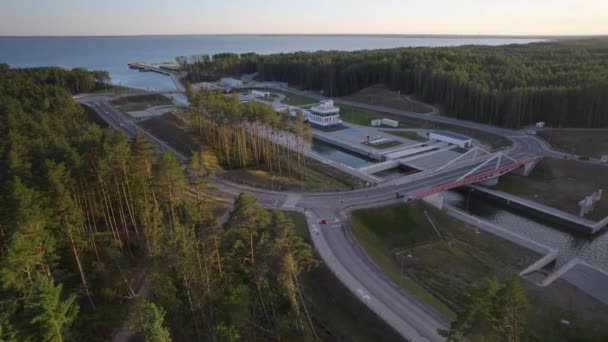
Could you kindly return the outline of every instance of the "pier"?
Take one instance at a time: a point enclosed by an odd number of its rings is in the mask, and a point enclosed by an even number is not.
[[[128,64],[129,68],[138,70],[143,71],[147,71],[154,72],[169,76],[172,80],[178,91],[183,92],[185,91],[185,87],[181,83],[179,79],[185,76],[185,73],[176,71],[166,68],[160,66],[156,66],[142,62],[130,62]]]

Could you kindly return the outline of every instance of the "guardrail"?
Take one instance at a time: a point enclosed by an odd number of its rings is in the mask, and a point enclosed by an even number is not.
[[[472,183],[511,171],[521,166],[537,160],[538,156],[534,156],[519,161],[508,164],[498,168],[489,170],[479,173],[458,181],[449,182],[432,188],[419,191],[410,196],[412,198],[422,198],[444,191]]]

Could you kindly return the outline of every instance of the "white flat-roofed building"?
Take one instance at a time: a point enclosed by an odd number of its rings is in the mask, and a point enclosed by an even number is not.
[[[333,106],[333,101],[329,100],[321,101],[320,106],[315,106],[308,110],[303,109],[296,106],[293,106],[281,104],[273,106],[274,110],[280,113],[284,113],[288,110],[291,117],[296,117],[298,111],[301,111],[306,119],[313,127],[320,128],[330,128],[342,125],[342,121],[339,117],[339,108]]]
[[[429,139],[439,141],[446,142],[455,145],[459,146],[461,148],[468,148],[472,147],[472,139],[469,137],[449,132],[438,131],[434,131],[429,134]]]
[[[334,106],[333,100],[321,100],[319,105],[311,107],[309,113],[307,117],[310,124],[319,128],[328,128],[342,125],[342,121],[340,118],[340,111],[339,107]]]
[[[270,97],[270,92],[264,91],[252,90],[251,93],[252,96],[255,97],[264,97],[262,98]]]

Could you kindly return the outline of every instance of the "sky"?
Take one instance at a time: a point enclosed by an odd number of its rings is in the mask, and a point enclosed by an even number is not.
[[[274,0],[259,1],[255,0],[60,0],[0,0],[0,36],[46,35],[117,35],[174,34],[237,34],[241,33],[296,34],[350,33],[355,34],[453,34],[476,35],[608,35],[608,0],[417,0],[308,0],[304,1]]]

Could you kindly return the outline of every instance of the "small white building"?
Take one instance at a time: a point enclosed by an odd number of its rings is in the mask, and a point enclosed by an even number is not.
[[[243,85],[243,81],[236,79],[228,77],[224,78],[221,78],[219,83],[220,83],[221,86],[226,87],[242,87]]]
[[[383,118],[381,122],[382,122],[382,124],[387,126],[394,127],[398,127],[398,121],[389,119]]]
[[[267,92],[256,90],[252,90],[251,93],[252,96],[255,97],[264,97],[262,98],[270,97],[270,92],[265,91]]]
[[[311,107],[307,118],[310,124],[319,128],[327,128],[334,127],[342,125],[342,121],[340,118],[340,111],[339,107],[334,106],[333,100],[321,100],[319,105]]]
[[[455,145],[459,146],[461,148],[468,148],[472,147],[472,139],[469,137],[449,132],[438,131],[434,131],[429,134],[429,139],[439,141],[446,142]]]

